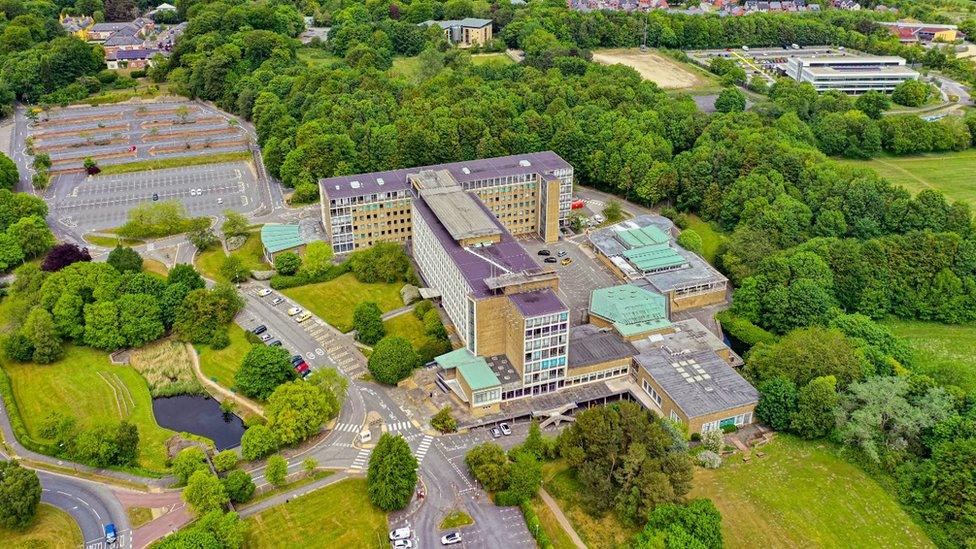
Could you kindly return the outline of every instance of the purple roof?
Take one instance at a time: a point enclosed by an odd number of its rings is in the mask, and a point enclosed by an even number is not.
[[[423,170],[447,170],[462,186],[467,182],[493,177],[517,174],[532,173],[546,174],[558,169],[571,169],[570,164],[551,151],[540,152],[427,166],[320,179],[319,184],[324,196],[333,199],[343,198],[409,189],[410,185],[405,176]],[[377,179],[383,179],[383,185],[378,184]],[[352,185],[354,181],[359,183],[355,189]],[[529,162],[527,166],[520,164],[524,161]]]
[[[532,317],[559,312],[563,312],[569,310],[566,306],[555,294],[551,288],[509,295],[509,299],[515,304],[524,317]]]
[[[143,49],[137,50],[121,50],[107,56],[109,60],[149,59],[155,52]]]
[[[493,295],[484,282],[485,278],[504,274],[502,267],[510,272],[519,272],[529,270],[540,270],[539,266],[502,225],[488,208],[476,198],[475,202],[482,208],[501,231],[501,242],[469,250],[465,249],[453,239],[422,198],[414,198],[413,205],[430,227],[441,245],[461,272],[472,289],[474,297],[481,298]]]

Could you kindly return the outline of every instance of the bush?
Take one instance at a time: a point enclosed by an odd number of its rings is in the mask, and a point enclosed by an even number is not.
[[[451,414],[452,410],[451,406],[445,406],[436,413],[431,419],[430,423],[432,427],[443,433],[450,433],[457,430],[457,421]]]
[[[716,469],[720,467],[723,459],[716,453],[710,450],[706,450],[700,453],[699,453],[696,459],[701,466],[708,469]]]
[[[720,453],[724,447],[723,431],[714,429],[706,432],[701,435],[701,441],[702,445],[705,449],[716,453]]]
[[[336,265],[332,266],[322,272],[311,275],[305,272],[300,269],[297,275],[287,276],[276,274],[270,280],[270,284],[273,289],[280,290],[316,283],[327,282],[349,272],[350,268],[349,261]]]
[[[738,340],[751,348],[760,342],[769,345],[776,343],[779,339],[776,335],[756,325],[742,316],[734,314],[729,309],[716,314],[716,318],[721,324],[722,329],[732,337]]]
[[[377,304],[373,302],[360,302],[354,310],[352,326],[357,333],[357,340],[367,345],[373,345],[377,343],[387,334],[382,319],[382,313]]]
[[[413,309],[413,313],[416,318],[423,320],[428,312],[434,309],[434,305],[428,300],[423,300],[416,304]]]
[[[542,526],[540,520],[531,505],[528,501],[522,501],[520,507],[526,524],[530,533],[532,533],[538,545],[541,549],[548,549],[552,547],[551,541]]]
[[[721,426],[721,432],[726,434],[735,432],[739,429],[736,425],[732,424],[728,424]]]
[[[225,490],[230,500],[234,503],[243,503],[249,501],[253,495],[256,487],[249,474],[243,470],[237,469],[228,474],[222,481]]]
[[[244,433],[241,440],[241,448],[243,458],[248,461],[253,461],[271,453],[278,448],[278,442],[276,437],[269,427],[265,425],[259,424],[250,426]]]
[[[231,450],[224,450],[215,455],[212,460],[215,468],[219,472],[226,472],[236,467],[238,460],[237,454]]]
[[[214,332],[214,333],[209,345],[214,350],[221,350],[227,348],[230,344],[230,339],[227,330],[218,330]]]
[[[147,73],[146,70],[140,70],[142,69],[138,70],[135,70],[131,71],[129,76],[134,79],[137,78],[141,78],[145,77]]]
[[[702,238],[697,232],[692,229],[683,229],[677,239],[677,244],[687,250],[698,254],[702,254],[703,245]]]

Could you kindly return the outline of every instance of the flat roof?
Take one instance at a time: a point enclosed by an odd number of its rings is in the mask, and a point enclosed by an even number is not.
[[[478,204],[476,199],[466,192],[457,187],[453,189],[421,189],[420,194],[454,240],[500,235],[500,231],[497,226]]]
[[[643,272],[653,271],[655,270],[681,266],[687,263],[687,259],[667,244],[654,244],[630,249],[625,251],[621,254],[631,263]]]
[[[706,351],[714,351],[731,350],[720,338],[697,319],[692,317],[684,320],[676,321],[672,323],[673,332],[654,336],[634,341],[633,345],[640,351],[661,347],[672,353]]]
[[[812,75],[820,77],[826,77],[833,76],[847,78],[859,76],[903,76],[909,78],[914,78],[919,74],[914,70],[904,66],[868,66],[853,68],[842,68],[822,66],[815,67],[805,67],[804,70]]]
[[[677,406],[690,418],[703,416],[757,403],[759,394],[755,388],[713,351],[700,351],[688,353],[672,354],[661,348],[656,348],[640,352],[635,358],[638,364],[664,391]]]
[[[905,64],[907,60],[898,56],[882,56],[860,55],[818,55],[820,56],[800,57],[795,57],[790,59],[805,65],[812,63],[832,63],[836,64],[855,63],[865,64],[878,63],[891,64],[889,63]]]
[[[539,290],[513,294],[509,294],[509,299],[518,309],[524,317],[533,317],[560,312],[568,311],[568,307],[559,299],[551,288]]]
[[[462,187],[466,183],[496,177],[529,173],[550,174],[557,170],[572,170],[572,166],[552,151],[539,152],[426,166],[351,175],[320,179],[319,183],[323,198],[335,199],[390,192],[409,189],[410,185],[407,176],[425,170],[446,170]]]
[[[635,356],[638,352],[634,346],[617,335],[609,331],[599,329],[592,325],[584,325],[575,327],[571,330],[569,339],[568,364],[569,369],[585,367],[603,362]]]
[[[436,362],[444,369],[455,369],[473,391],[482,390],[502,385],[501,383],[487,363],[485,358],[473,354],[464,347],[434,358]]]
[[[631,284],[595,289],[591,294],[589,308],[590,313],[611,322],[621,335],[625,337],[645,332],[667,328],[671,324],[668,319],[666,300],[661,294]]]

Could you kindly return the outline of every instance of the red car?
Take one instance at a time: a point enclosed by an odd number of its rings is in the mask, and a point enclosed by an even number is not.
[[[305,377],[311,373],[309,366],[306,362],[302,361],[297,365],[295,367],[296,372],[303,377]]]
[[[585,201],[583,200],[576,200],[571,203],[571,209],[580,209],[584,207],[585,205]]]

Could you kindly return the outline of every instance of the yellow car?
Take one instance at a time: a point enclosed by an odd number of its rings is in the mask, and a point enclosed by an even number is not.
[[[568,265],[572,263],[572,259],[569,257],[564,257],[560,262],[560,264],[564,266]]]
[[[312,317],[311,313],[307,312],[303,312],[303,313],[299,315],[295,318],[296,322],[301,323],[307,320]]]

